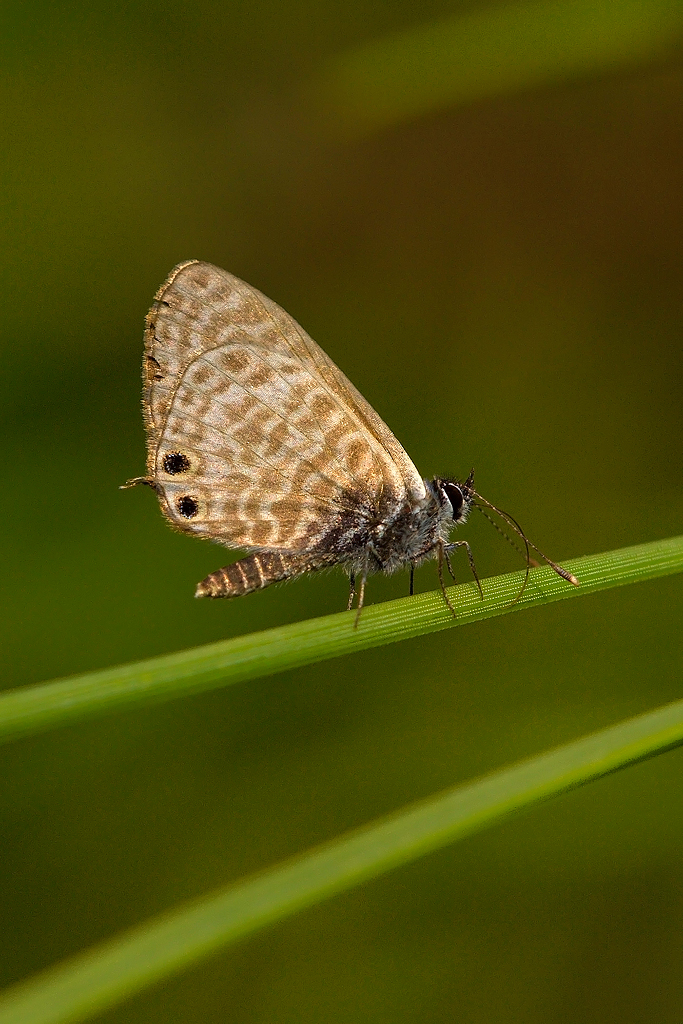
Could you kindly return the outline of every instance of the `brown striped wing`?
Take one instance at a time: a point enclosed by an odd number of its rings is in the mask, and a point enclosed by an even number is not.
[[[177,528],[236,547],[302,550],[313,548],[324,527],[351,507],[382,508],[387,500],[417,504],[425,496],[424,484],[410,459],[383,421],[323,351],[285,311],[255,289],[225,271],[206,263],[191,261],[176,267],[158,293],[147,319],[143,373],[145,418],[148,435],[148,478],[155,485],[163,511]]]

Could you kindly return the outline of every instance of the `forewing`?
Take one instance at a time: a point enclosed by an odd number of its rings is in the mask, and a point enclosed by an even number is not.
[[[238,547],[311,548],[331,517],[359,507],[379,512],[386,500],[417,502],[424,496],[424,484],[408,456],[373,409],[319,347],[285,311],[240,279],[212,265],[193,261],[177,266],[159,292],[146,321],[144,413],[148,432],[148,476],[155,484],[164,512],[178,528]]]

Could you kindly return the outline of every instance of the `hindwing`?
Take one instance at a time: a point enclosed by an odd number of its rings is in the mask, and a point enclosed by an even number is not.
[[[350,512],[380,516],[396,502],[416,506],[425,496],[425,486],[409,457],[383,421],[324,352],[284,310],[245,282],[210,264],[190,260],[176,267],[158,293],[146,321],[143,398],[148,439],[147,475],[157,492],[164,514],[180,529],[239,548],[274,548],[295,551],[312,549],[333,523]]]

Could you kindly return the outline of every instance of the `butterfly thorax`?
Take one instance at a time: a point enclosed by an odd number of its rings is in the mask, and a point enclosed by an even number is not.
[[[377,572],[392,573],[408,564],[417,565],[436,554],[439,548],[447,544],[452,527],[466,519],[470,500],[463,486],[436,478],[432,481],[425,480],[425,496],[420,502],[411,502],[404,496],[384,495],[381,508],[364,507],[358,500],[349,503],[349,510],[338,517],[334,525],[324,533],[311,553],[312,560],[319,553],[334,553],[333,562],[343,564],[348,571],[356,574]]]

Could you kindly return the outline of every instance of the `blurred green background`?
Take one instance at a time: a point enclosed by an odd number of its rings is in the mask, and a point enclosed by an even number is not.
[[[120,482],[145,470],[139,374],[143,319],[156,289],[176,262],[192,257],[213,261],[256,285],[298,319],[382,414],[424,475],[476,472],[480,492],[518,517],[534,542],[556,560],[682,532],[683,9],[680,3],[424,3],[235,3],[9,3],[0,40],[3,90],[2,417],[8,488],[2,578],[4,684],[14,686],[167,652],[343,608],[348,590],[340,572],[303,580],[231,603],[193,601],[194,584],[226,560],[224,551],[167,529],[150,490],[118,491]],[[207,695],[55,732],[1,750],[2,879],[0,976],[8,984],[168,907],[293,854],[407,802],[681,696],[680,579],[672,578],[486,622]],[[468,1022],[672,1022],[683,1020],[682,752],[676,752],[618,774],[298,916],[99,1018],[114,1022]],[[470,51],[450,57],[438,88],[404,96],[403,86],[430,77],[420,26],[433,18],[437,39],[466,37]],[[465,527],[483,576],[518,566],[519,561],[480,516]],[[537,70],[524,19],[529,11],[548,40],[579,55],[560,72]],[[404,576],[370,581],[371,602],[407,593]],[[614,39],[614,12],[629,39],[601,56],[588,52],[596,38]],[[434,567],[418,572],[418,589],[436,588]],[[499,75],[501,46],[520,73]]]

